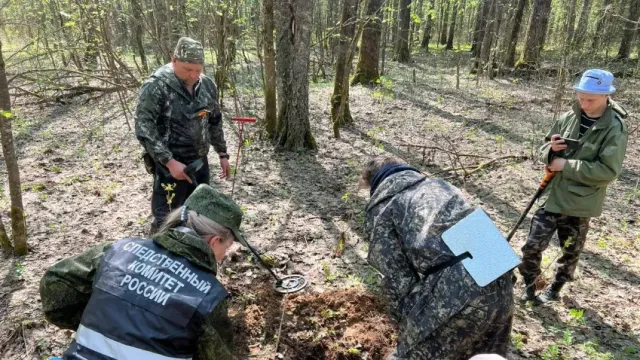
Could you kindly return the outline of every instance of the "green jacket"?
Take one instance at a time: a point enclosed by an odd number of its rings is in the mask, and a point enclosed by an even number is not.
[[[540,161],[549,165],[554,154],[550,145],[551,135],[558,134],[566,138],[579,139],[580,147],[577,151],[568,149],[562,154],[556,154],[568,160],[563,170],[557,173],[541,197],[541,202],[545,210],[550,212],[580,217],[596,217],[601,215],[603,202],[606,194],[607,185],[617,178],[621,172],[628,139],[628,128],[623,118],[628,116],[626,110],[610,99],[609,106],[599,120],[580,138],[581,109],[578,104],[574,105],[573,109],[559,118],[545,137],[546,143],[540,148]]]
[[[181,81],[176,76],[171,63],[156,70],[145,82],[141,89],[135,115],[135,135],[155,161],[164,164],[174,158],[179,161],[187,163],[205,157],[208,153],[210,145],[214,146],[216,152],[227,152],[222,125],[222,117],[217,100],[217,89],[213,79],[201,74],[199,81],[194,85],[193,95],[188,92]]]
[[[93,281],[99,265],[101,258],[110,245],[102,244],[76,256],[65,259],[57,263],[46,272],[40,283],[40,292],[44,314],[48,321],[64,329],[76,330],[80,324],[81,317],[91,295]],[[203,326],[201,335],[197,342],[198,346],[195,352],[194,360],[202,360],[207,359],[224,360],[233,358],[231,349],[232,341],[231,325],[227,312],[227,301],[225,300],[215,308]],[[203,268],[216,273],[216,264],[215,257],[211,249],[198,237],[175,230],[171,230],[165,233],[157,234],[152,238],[157,244]]]

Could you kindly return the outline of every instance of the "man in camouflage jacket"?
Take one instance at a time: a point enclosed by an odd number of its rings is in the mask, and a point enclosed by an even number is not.
[[[525,288],[521,301],[532,301],[537,304],[558,300],[560,291],[566,283],[573,280],[579,257],[584,247],[591,217],[601,216],[607,186],[619,176],[625,156],[628,138],[628,129],[624,119],[628,114],[624,108],[612,100],[609,95],[615,91],[612,73],[593,68],[584,73],[579,83],[574,86],[578,101],[571,110],[558,119],[545,137],[545,143],[540,150],[540,161],[548,166],[556,175],[546,188],[539,201],[543,205],[535,212],[526,244],[522,248],[523,258],[519,270],[523,277]],[[554,280],[544,293],[536,297],[536,279],[541,273],[542,255],[556,231],[563,255],[557,260]],[[577,145],[570,149],[564,139],[577,140]]]
[[[430,274],[430,269],[455,257],[441,238],[441,234],[473,211],[456,188],[440,179],[428,179],[415,169],[403,164],[397,159],[378,157],[368,162],[363,173],[363,183],[371,189],[371,198],[366,208],[366,228],[369,238],[368,262],[383,275],[391,314],[400,325],[397,348],[388,359],[467,359],[474,355],[485,353],[506,354],[513,313],[513,297],[511,276],[507,273],[483,288],[478,286],[460,263]]]
[[[154,216],[152,232],[160,226],[168,211],[180,207],[195,188],[190,179],[184,172],[185,166],[198,159],[203,160],[204,165],[195,175],[196,182],[209,184],[210,178],[207,157],[211,144],[220,157],[221,177],[226,178],[229,174],[229,162],[222,124],[222,117],[217,100],[217,87],[212,79],[202,74],[204,59],[203,45],[192,39],[183,37],[178,42],[171,62],[158,69],[146,80],[141,89],[135,116],[135,130],[136,136],[146,150],[145,158],[150,172],[154,174],[152,202],[152,212]]]

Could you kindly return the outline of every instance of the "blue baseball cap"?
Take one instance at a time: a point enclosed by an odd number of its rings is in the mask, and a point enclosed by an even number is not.
[[[605,70],[597,69],[590,69],[584,72],[579,82],[572,87],[578,92],[590,94],[613,94],[616,90],[613,84],[614,77],[613,74]]]

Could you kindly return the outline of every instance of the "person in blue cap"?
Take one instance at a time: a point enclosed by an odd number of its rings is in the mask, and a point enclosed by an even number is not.
[[[589,228],[590,219],[601,215],[607,185],[619,176],[625,155],[628,137],[628,127],[624,120],[628,115],[627,111],[610,98],[616,89],[613,85],[614,77],[609,71],[592,69],[584,72],[579,82],[574,87],[578,100],[571,110],[559,118],[545,137],[545,143],[539,151],[540,159],[555,175],[538,202],[542,204],[534,215],[526,244],[522,248],[523,258],[519,270],[526,285],[521,300],[532,301],[537,304],[558,300],[560,291],[567,282],[572,281],[580,254],[583,249]],[[557,261],[554,280],[542,295],[536,297],[536,279],[541,273],[540,265],[543,253],[556,231],[563,254]]]

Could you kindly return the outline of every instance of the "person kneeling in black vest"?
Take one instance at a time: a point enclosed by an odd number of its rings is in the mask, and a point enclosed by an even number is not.
[[[64,359],[232,359],[232,337],[226,302],[227,292],[216,278],[216,264],[221,261],[234,239],[247,245],[239,229],[243,213],[233,200],[204,183],[198,187],[180,208],[170,214],[159,232],[150,239],[126,238],[111,244],[101,245],[76,256],[62,260],[50,268],[41,280],[40,291],[44,313],[48,321],[62,328],[76,331],[76,337],[63,356]]]

